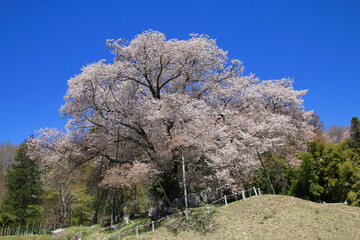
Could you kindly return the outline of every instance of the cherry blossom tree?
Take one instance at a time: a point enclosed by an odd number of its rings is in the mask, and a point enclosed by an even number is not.
[[[292,80],[286,79],[261,81],[252,74],[246,75],[241,61],[228,59],[227,52],[218,47],[216,41],[205,35],[192,34],[188,40],[166,39],[165,34],[150,30],[136,36],[130,43],[123,39],[115,40],[108,40],[107,44],[115,56],[113,63],[106,64],[105,59],[82,68],[82,72],[68,81],[69,88],[65,96],[65,103],[61,108],[61,116],[68,119],[67,128],[69,132],[75,132],[83,139],[76,144],[77,148],[84,156],[102,156],[114,163],[131,163],[137,161],[157,170],[159,176],[166,180],[164,188],[171,199],[178,195],[178,169],[182,153],[186,156],[187,162],[193,172],[189,179],[195,179],[199,177],[196,166],[201,165],[207,172],[203,177],[212,180],[220,180],[229,188],[236,184],[235,174],[259,164],[262,154],[268,151],[276,152],[291,157],[306,146],[306,142],[313,137],[313,128],[310,123],[313,112],[304,110],[302,98],[307,92],[294,90]],[[111,177],[104,179],[103,185],[124,183],[123,172],[115,169],[108,172]]]
[[[36,161],[40,168],[44,170],[45,174],[46,190],[57,192],[58,203],[58,207],[60,218],[60,223],[66,226],[66,222],[68,207],[71,197],[70,193],[68,191],[69,175],[75,168],[85,162],[84,158],[89,157],[84,154],[84,150],[78,143],[77,135],[73,133],[65,133],[57,129],[46,128],[38,130],[36,138],[30,138],[27,143],[28,149],[27,153],[30,158]]]

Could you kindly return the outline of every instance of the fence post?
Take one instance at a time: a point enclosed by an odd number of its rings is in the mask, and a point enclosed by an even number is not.
[[[118,240],[122,239],[121,238],[121,233],[119,232],[118,236]]]
[[[260,188],[258,188],[258,192],[261,197],[262,194]]]
[[[184,190],[185,207],[186,220],[188,221],[188,201],[187,197],[186,182],[185,167],[184,157],[182,154],[182,162],[183,174]]]
[[[228,205],[227,200],[227,198],[225,194],[224,197],[225,205]]]
[[[244,201],[246,198],[244,190],[241,190],[242,194],[242,197]]]
[[[138,239],[138,226],[136,226],[136,239]]]
[[[152,232],[154,232],[154,221],[152,221]]]
[[[255,193],[256,196],[258,196],[258,194],[255,187],[253,187],[253,189]]]
[[[170,216],[168,214],[167,217],[168,226],[170,226]]]
[[[207,204],[207,215],[209,215],[209,204]]]

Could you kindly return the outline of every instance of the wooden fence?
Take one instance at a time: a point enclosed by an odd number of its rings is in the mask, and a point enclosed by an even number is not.
[[[231,199],[237,201],[243,199],[245,200],[247,196],[252,196],[252,192],[254,192],[254,195],[262,195],[260,188],[256,188],[254,187],[247,190],[244,190],[238,191],[230,195],[225,195],[222,197],[208,204],[198,207],[190,209],[193,211],[197,211],[203,209],[204,211],[204,208],[209,216],[210,212],[211,205],[222,203],[226,205],[227,205],[229,200]],[[167,225],[170,226],[170,222],[171,217],[178,216],[176,215],[184,214],[183,212],[179,212],[171,215],[168,215],[155,221],[152,221],[146,224],[138,226],[136,226],[125,231],[120,232],[112,235],[105,238],[103,239],[113,240],[117,239],[120,240],[127,235],[128,235],[132,232],[136,235],[136,239],[140,238],[139,237],[139,230],[141,229],[145,231],[150,231],[154,232],[156,228],[155,229],[156,224],[161,222],[165,220],[167,220]]]

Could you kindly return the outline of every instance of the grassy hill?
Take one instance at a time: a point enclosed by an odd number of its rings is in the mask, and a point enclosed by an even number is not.
[[[339,239],[360,239],[360,209],[355,207],[335,205],[325,205],[286,196],[268,196],[253,197],[245,201],[235,202],[217,209],[207,227],[209,232],[203,233],[189,229],[186,231],[181,231],[176,234],[164,228],[157,230],[154,235],[150,235],[149,239],[252,239],[256,240],[265,239],[316,239],[320,240]]]
[[[189,222],[185,221],[183,216],[171,217],[170,226],[168,228],[166,220],[156,226],[155,233],[152,233],[151,228],[144,229],[144,228],[139,229],[139,239],[233,239],[252,239],[256,240],[265,239],[310,239],[321,240],[342,239],[346,240],[355,239],[360,239],[360,208],[341,205],[326,205],[303,200],[294,197],[282,196],[265,195],[263,196],[256,196],[232,203],[226,206],[212,206],[208,217],[205,208],[190,213]],[[88,227],[73,227],[68,229],[62,233],[52,237],[51,239],[102,239],[113,235],[120,231],[123,231],[134,226],[148,223],[150,219],[144,218],[131,221],[131,224],[117,231],[103,230],[99,235],[98,230],[98,226]],[[126,235],[122,235],[120,239],[135,239],[135,231],[131,231]],[[113,239],[118,239],[115,235]]]

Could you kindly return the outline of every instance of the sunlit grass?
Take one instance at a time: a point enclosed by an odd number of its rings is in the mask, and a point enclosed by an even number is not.
[[[256,196],[236,202],[230,203],[226,206],[221,204],[211,206],[209,215],[205,206],[199,209],[191,209],[189,215],[189,221],[186,221],[184,214],[170,217],[170,225],[169,227],[166,219],[155,225],[155,232],[153,233],[151,227],[151,222],[149,218],[140,218],[130,221],[129,225],[125,226],[119,226],[122,228],[115,230],[111,230],[104,228],[98,233],[99,225],[88,227],[73,227],[68,229],[63,233],[51,239],[69,239],[75,236],[82,239],[102,239],[114,236],[110,239],[117,239],[118,233],[126,231],[134,227],[149,224],[148,226],[139,228],[139,239],[214,239],[252,239],[256,240],[260,239],[281,239],[286,240],[305,239],[360,239],[360,208],[340,205],[325,205],[299,199],[294,197],[266,195],[267,196]],[[136,239],[135,230],[120,234],[122,239]]]
[[[14,239],[17,240],[49,240],[51,236],[49,235],[28,235],[24,236],[4,236],[0,237],[1,239],[8,240]]]

